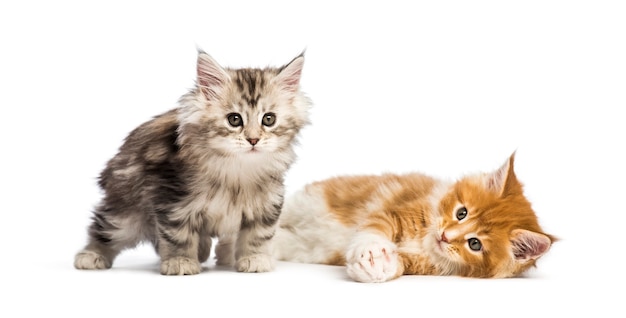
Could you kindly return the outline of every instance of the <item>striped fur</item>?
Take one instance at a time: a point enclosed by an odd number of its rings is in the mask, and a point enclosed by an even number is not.
[[[279,260],[337,265],[345,265],[349,276],[359,282],[384,282],[407,274],[434,275],[456,275],[470,277],[509,277],[518,276],[534,265],[538,258],[547,252],[555,238],[543,232],[514,172],[514,154],[503,166],[491,173],[469,175],[450,183],[421,174],[366,176],[342,176],[310,184],[286,200],[274,244],[274,253]]]
[[[165,275],[198,274],[201,270],[201,263],[208,259],[214,237],[219,239],[216,251],[218,264],[230,265],[243,272],[264,272],[274,268],[268,245],[273,238],[283,202],[283,176],[295,159],[293,146],[302,127],[308,124],[309,101],[298,89],[304,58],[301,54],[283,67],[259,69],[223,69],[206,53],[198,52],[197,86],[180,99],[180,107],[155,117],[130,133],[116,155],[110,160],[100,176],[99,183],[105,195],[95,210],[88,231],[88,244],[75,256],[75,267],[79,269],[102,269],[111,267],[116,256],[123,250],[145,241],[152,243],[161,259],[161,273]]]

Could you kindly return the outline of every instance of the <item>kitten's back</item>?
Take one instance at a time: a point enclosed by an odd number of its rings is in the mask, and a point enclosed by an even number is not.
[[[429,205],[429,195],[436,183],[436,179],[418,173],[403,175],[388,174],[380,175],[352,176],[342,176],[312,183],[286,198],[279,223],[279,228],[275,240],[275,255],[281,260],[309,263],[318,263],[334,265],[345,265],[345,252],[352,237],[364,223],[389,216],[381,215],[372,215],[384,211],[391,211],[399,214],[410,213],[418,204]],[[419,214],[405,216],[403,220],[414,220],[419,222]],[[397,224],[398,219],[390,221]],[[380,227],[386,231],[393,230]]]

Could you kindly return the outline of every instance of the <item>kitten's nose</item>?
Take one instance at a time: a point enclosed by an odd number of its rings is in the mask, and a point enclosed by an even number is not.
[[[449,242],[446,236],[445,237],[445,232],[442,232],[441,237],[441,241],[446,242],[444,243],[449,243]]]
[[[247,140],[250,144],[254,146],[255,145],[258,143],[259,139],[257,138],[248,138]]]

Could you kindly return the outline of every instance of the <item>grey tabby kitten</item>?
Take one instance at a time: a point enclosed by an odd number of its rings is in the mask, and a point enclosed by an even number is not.
[[[152,242],[161,259],[160,272],[165,275],[199,274],[202,263],[208,259],[213,238],[218,237],[216,249],[217,265],[230,265],[243,272],[264,272],[273,269],[273,260],[269,251],[269,244],[274,235],[283,202],[285,173],[296,158],[293,148],[299,131],[308,123],[309,101],[299,89],[304,58],[303,53],[281,68],[254,69],[250,68],[236,69],[223,68],[207,54],[200,51],[198,55],[196,87],[180,98],[180,107],[155,117],[130,133],[116,155],[108,163],[100,175],[99,184],[106,194],[93,213],[93,220],[88,230],[88,244],[76,255],[74,264],[77,269],[110,269],[116,256],[124,249],[131,248],[144,241]]]

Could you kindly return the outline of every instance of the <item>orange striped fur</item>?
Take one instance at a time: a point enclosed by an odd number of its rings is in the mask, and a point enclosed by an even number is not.
[[[548,251],[555,238],[543,232],[514,172],[514,154],[495,172],[470,175],[450,183],[417,173],[402,175],[387,174],[376,176],[342,176],[310,184],[287,199],[284,206],[275,240],[275,253],[279,260],[338,265],[346,265],[350,277],[361,282],[383,282],[404,275],[456,275],[470,277],[511,277],[518,276],[534,265],[538,259]]]

